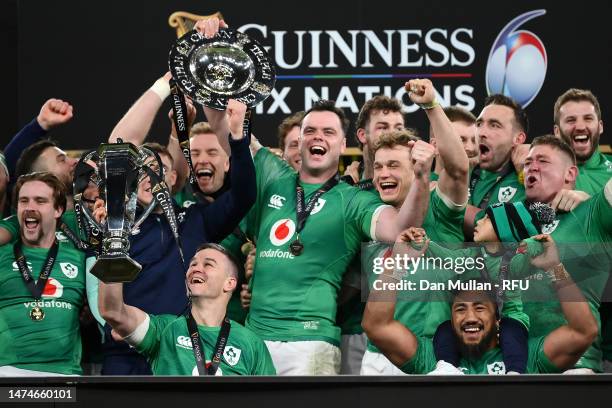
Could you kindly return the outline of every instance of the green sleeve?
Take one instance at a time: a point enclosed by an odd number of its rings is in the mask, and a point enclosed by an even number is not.
[[[276,376],[276,371],[271,356],[268,350],[263,341],[256,337],[257,344],[256,349],[256,354],[255,358],[256,364],[252,375],[259,375]]]
[[[159,353],[160,343],[161,345],[161,339],[164,329],[173,321],[177,319],[177,317],[173,315],[161,315],[157,316],[148,314],[149,318],[150,318],[148,330],[142,342],[134,346],[137,351],[142,354],[150,360],[155,359]]]
[[[375,233],[375,225],[374,220],[387,205],[381,201],[380,197],[376,193],[369,191],[354,189],[354,195],[348,199],[347,206],[347,218],[353,222],[354,222],[357,229],[366,238],[361,241],[367,241],[376,240]]]
[[[545,337],[537,337],[529,340],[528,345],[529,354],[528,355],[528,364],[527,371],[532,374],[539,373],[558,373],[562,371],[552,363],[544,351],[544,347]]]
[[[99,311],[98,300],[98,293],[99,281],[97,277],[90,273],[90,271],[96,259],[96,258],[92,256],[86,258],[86,287],[87,297],[89,308],[97,322],[102,326],[106,325],[105,324],[105,320],[101,316]]]
[[[411,374],[426,374],[434,370],[437,362],[434,351],[432,339],[424,337],[417,337],[417,349],[415,354],[410,360],[403,364],[400,368],[404,373]]]
[[[589,219],[585,220],[587,223],[587,229],[590,236],[599,236],[602,242],[608,242],[612,241],[612,177],[604,187],[602,191],[592,197],[592,209]]]
[[[18,219],[16,215],[12,215],[10,216],[5,218],[1,220],[0,221],[0,228],[3,228],[8,231],[11,235],[12,236],[11,241],[12,243],[19,235],[19,228]]]

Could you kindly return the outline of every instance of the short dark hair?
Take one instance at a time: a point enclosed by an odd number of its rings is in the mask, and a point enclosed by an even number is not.
[[[457,106],[448,106],[443,109],[446,115],[451,122],[464,122],[470,125],[475,123],[477,119],[471,112],[464,108]]]
[[[358,114],[356,122],[356,128],[359,129],[361,128],[366,129],[373,111],[381,111],[385,113],[392,112],[397,112],[401,113],[403,118],[402,104],[398,99],[389,97],[384,95],[377,95],[365,102]],[[358,144],[362,147],[364,145],[356,138]]]
[[[523,108],[519,105],[516,101],[509,97],[501,94],[494,94],[489,96],[485,99],[484,106],[495,105],[500,105],[505,106],[509,108],[513,111],[516,126],[526,134],[529,132],[529,123],[527,115]]]
[[[238,281],[239,279],[239,264],[234,255],[223,246],[219,244],[213,243],[203,243],[196,249],[196,253],[206,249],[213,249],[225,255],[230,262],[230,269],[229,274],[233,277]]]
[[[66,209],[67,201],[67,191],[66,187],[56,176],[49,172],[34,172],[22,175],[18,178],[13,191],[13,203],[17,208],[20,190],[25,183],[33,181],[40,181],[48,185],[53,191],[54,209],[61,210],[62,215]]]
[[[574,152],[570,146],[564,141],[550,134],[538,136],[531,142],[530,148],[540,145],[547,145],[552,147],[558,150],[566,155],[571,160],[572,164],[576,165],[576,156]]]
[[[21,154],[16,164],[15,175],[18,177],[27,174],[31,173],[35,170],[34,165],[44,150],[50,147],[58,147],[56,143],[49,139],[45,139],[37,142],[31,145],[24,150]]]
[[[576,102],[585,101],[590,102],[594,106],[598,119],[601,120],[601,110],[600,105],[596,96],[589,90],[574,88],[570,88],[565,92],[557,98],[554,107],[554,124],[559,125],[560,123],[560,110],[561,106],[568,102],[572,101]]]
[[[300,127],[303,119],[305,115],[305,111],[299,111],[287,117],[282,121],[278,127],[278,134],[279,148],[284,151],[285,147],[285,142],[287,134],[295,127]]]
[[[304,115],[305,116],[312,112],[324,112],[326,111],[334,113],[337,115],[340,121],[342,130],[346,136],[350,122],[345,113],[342,109],[335,106],[335,101],[331,100],[326,100],[322,99],[315,102],[310,109],[307,110]]]

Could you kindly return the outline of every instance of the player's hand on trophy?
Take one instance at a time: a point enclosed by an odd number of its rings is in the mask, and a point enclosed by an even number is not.
[[[405,83],[405,88],[412,102],[421,105],[428,105],[433,103],[436,98],[436,95],[434,87],[432,83],[429,79],[414,79]]]
[[[243,124],[247,109],[246,105],[233,99],[229,99],[226,111],[229,122],[230,133],[233,140],[239,140],[243,138]]]
[[[92,213],[94,218],[98,224],[102,225],[106,220],[107,215],[105,205],[105,201],[99,198],[97,198],[94,204],[94,208]]]
[[[193,28],[203,35],[206,38],[213,38],[218,32],[220,28],[228,28],[228,26],[224,20],[220,20],[217,16],[197,21]]]
[[[54,127],[65,123],[71,120],[73,116],[73,107],[69,103],[59,99],[51,98],[44,103],[37,118],[38,124],[45,130],[49,130]]]

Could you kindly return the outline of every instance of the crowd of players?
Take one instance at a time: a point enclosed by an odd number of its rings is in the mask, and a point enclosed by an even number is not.
[[[101,332],[102,375],[385,375],[424,374],[597,373],[612,369],[612,335],[602,303],[612,260],[612,163],[598,148],[603,125],[598,99],[588,90],[568,89],[555,102],[552,134],[528,139],[529,123],[526,113],[514,100],[502,95],[489,95],[477,116],[461,108],[440,106],[432,81],[417,78],[405,84],[410,100],[421,107],[430,124],[429,138],[421,138],[407,126],[400,100],[378,95],[363,104],[354,127],[364,160],[350,164],[341,178],[337,170],[347,142],[348,119],[333,101],[318,101],[310,110],[289,116],[279,125],[279,156],[243,129],[247,107],[231,100],[225,112],[203,107],[207,122],[193,123],[199,108],[187,103],[192,174],[173,125],[167,145],[145,142],[155,116],[171,93],[167,73],[140,96],[117,124],[108,138],[145,146],[158,153],[164,183],[172,193],[180,242],[161,206],[157,206],[130,237],[129,256],[143,267],[136,279],[128,283],[104,283],[89,273],[97,253],[84,246],[74,207],[73,187],[78,165],[46,133],[72,120],[73,109],[69,102],[49,98],[38,115],[4,146],[0,162],[0,208],[6,218],[0,222],[0,376],[81,375],[82,369],[81,324],[90,312]],[[423,274],[400,274],[396,267],[374,272],[377,259],[467,256],[485,258],[485,271],[457,289],[421,292],[416,300],[393,288]],[[521,293],[487,288],[486,284],[517,276],[530,281],[543,297],[537,301],[522,300]],[[81,196],[99,223],[106,223],[105,196],[92,181]],[[153,181],[146,176],[137,185],[138,212],[153,202]],[[224,22],[212,18],[195,25],[204,36],[213,36]],[[458,254],[450,247],[467,242],[481,243]],[[445,268],[440,268],[427,279],[448,280]]]

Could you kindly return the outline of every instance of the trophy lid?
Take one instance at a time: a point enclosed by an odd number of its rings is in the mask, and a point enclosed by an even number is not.
[[[267,98],[273,89],[276,77],[274,65],[265,49],[256,41],[245,34],[232,29],[221,29],[214,38],[206,38],[196,31],[191,31],[178,39],[171,49],[169,55],[169,69],[179,88],[196,102],[215,109],[224,110],[228,99],[236,99],[249,107],[253,107]]]

